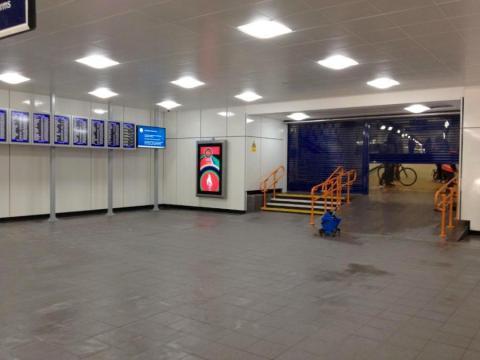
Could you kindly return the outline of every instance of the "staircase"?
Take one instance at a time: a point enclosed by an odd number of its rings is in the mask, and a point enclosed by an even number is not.
[[[332,174],[329,178],[322,183],[313,187],[309,194],[293,193],[277,193],[278,185],[285,175],[285,168],[281,166],[275,170],[261,182],[260,187],[263,194],[263,206],[260,208],[264,211],[287,213],[293,213],[310,215],[310,222],[314,224],[314,217],[317,215],[323,215],[328,210],[334,210],[339,208],[345,202],[350,204],[350,196],[351,188],[356,179],[357,175],[355,170],[345,171],[343,167],[339,166]],[[345,198],[343,195],[344,191],[346,194]]]
[[[268,201],[265,207],[261,207],[263,211],[289,213],[306,214],[310,215],[312,206],[311,195],[309,194],[285,193],[279,193]],[[325,211],[325,205],[324,201],[317,201],[314,207],[315,211],[314,212],[315,215],[322,215]]]

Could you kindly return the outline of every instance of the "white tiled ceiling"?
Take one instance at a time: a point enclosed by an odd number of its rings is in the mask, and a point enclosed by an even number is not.
[[[263,103],[295,99],[377,92],[364,83],[377,76],[391,76],[402,83],[396,90],[474,84],[480,83],[480,0],[190,0],[38,0],[38,27],[35,31],[0,41],[0,73],[9,70],[19,71],[33,80],[14,89],[48,94],[52,88],[60,96],[89,100],[88,92],[100,86],[107,86],[120,94],[113,102],[126,105],[151,107],[161,100],[172,98],[187,108],[233,106],[243,103],[232,96],[250,88],[263,96]],[[295,30],[290,34],[270,40],[257,40],[237,31],[236,27],[259,18],[276,19]],[[336,72],[317,66],[316,61],[333,54],[343,54],[358,60],[361,65],[344,71]],[[98,71],[76,64],[74,60],[93,53],[102,53],[122,63],[118,67]],[[169,82],[183,75],[193,75],[208,84],[203,88],[189,91],[172,86]]]

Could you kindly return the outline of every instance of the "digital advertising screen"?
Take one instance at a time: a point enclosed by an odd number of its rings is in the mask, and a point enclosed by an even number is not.
[[[226,142],[222,141],[223,142],[197,142],[197,196],[206,197],[214,197],[225,198],[225,174]]]
[[[166,128],[147,126],[137,125],[137,148],[143,148],[164,149],[166,146]]]

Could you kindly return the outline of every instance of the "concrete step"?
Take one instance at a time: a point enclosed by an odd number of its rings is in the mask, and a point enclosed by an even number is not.
[[[262,210],[265,211],[275,212],[286,213],[307,214],[310,214],[310,210],[298,209],[288,208],[272,207],[266,206],[268,207],[262,207]],[[315,215],[322,215],[325,213],[322,211],[314,211]]]
[[[298,204],[287,202],[279,201],[272,202],[274,201],[272,201],[267,203],[268,208],[269,207],[287,208],[296,209],[301,209],[310,210],[312,205],[308,204]],[[314,207],[316,210],[323,211],[325,207],[321,204],[319,204]]]

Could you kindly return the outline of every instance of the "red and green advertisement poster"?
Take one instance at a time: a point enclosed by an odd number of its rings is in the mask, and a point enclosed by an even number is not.
[[[224,197],[224,169],[225,165],[224,161],[225,153],[225,142],[211,142],[207,143],[203,142],[199,142],[197,145],[197,195],[201,196]]]

